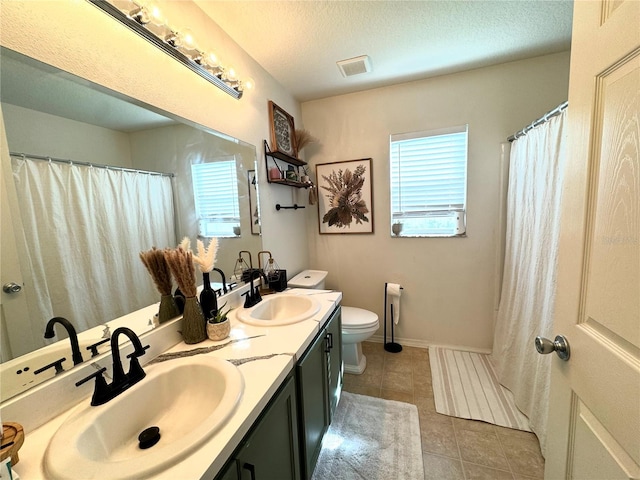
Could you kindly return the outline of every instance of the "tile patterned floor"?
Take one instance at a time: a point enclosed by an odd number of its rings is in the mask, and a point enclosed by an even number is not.
[[[363,351],[367,358],[367,368],[362,375],[345,374],[344,391],[411,403],[417,406],[419,415],[425,476],[425,480],[524,480],[543,479],[544,459],[541,455],[537,437],[531,433],[505,428],[478,421],[462,419],[439,414],[435,411],[428,349],[404,347],[402,352],[395,354],[384,351],[381,343],[363,342]]]

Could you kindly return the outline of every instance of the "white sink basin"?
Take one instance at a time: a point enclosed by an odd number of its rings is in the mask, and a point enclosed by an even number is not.
[[[157,473],[183,459],[214,434],[232,414],[243,393],[244,381],[239,369],[228,362],[214,357],[196,356],[173,360],[145,367],[146,377],[138,383],[104,405],[91,407],[88,399],[70,415],[54,435],[45,453],[44,464],[48,478],[76,480],[93,479],[139,479]],[[159,427],[161,437],[157,444],[146,450],[139,447],[138,436],[144,430],[153,426]],[[129,366],[125,359],[125,373]]]
[[[277,326],[293,324],[310,318],[320,310],[320,305],[318,301],[308,296],[282,294],[278,294],[265,298],[255,306],[247,309],[239,309],[237,316],[239,320],[245,323],[257,326]]]

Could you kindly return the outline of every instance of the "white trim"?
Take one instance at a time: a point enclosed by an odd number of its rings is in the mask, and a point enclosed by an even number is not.
[[[468,346],[460,345],[439,344],[426,341],[405,338],[395,337],[393,341],[404,346],[420,348],[439,347],[448,349],[484,354],[491,354],[493,349],[480,348]],[[368,342],[384,344],[384,337],[381,335],[374,335],[367,340]]]
[[[410,132],[390,135],[390,142],[400,141],[426,137],[443,135],[466,132],[468,131],[468,123],[463,125],[455,126],[417,132]]]

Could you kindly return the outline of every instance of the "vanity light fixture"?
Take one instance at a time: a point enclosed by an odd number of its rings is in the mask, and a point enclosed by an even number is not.
[[[158,7],[150,1],[136,0],[87,0],[193,71],[236,99],[240,99],[245,91],[254,88],[255,82],[250,78],[241,81],[233,68],[221,64],[214,53],[201,50],[190,30],[186,29],[180,31],[172,27],[162,15]]]

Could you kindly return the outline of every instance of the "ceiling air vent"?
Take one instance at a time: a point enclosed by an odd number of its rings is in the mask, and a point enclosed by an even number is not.
[[[365,55],[357,57],[339,61],[338,60],[337,64],[343,77],[348,77],[364,73],[367,73],[371,71],[371,62],[369,56]]]

